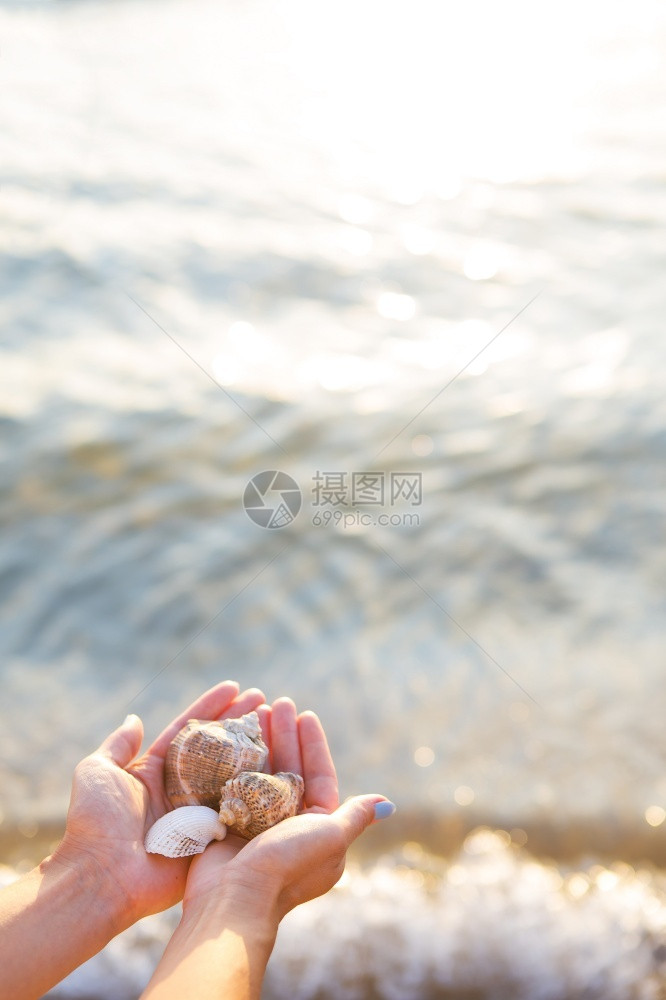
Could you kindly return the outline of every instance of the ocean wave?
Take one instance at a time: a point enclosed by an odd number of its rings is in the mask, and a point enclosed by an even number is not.
[[[618,862],[607,866],[595,864],[574,868],[537,860],[511,842],[508,833],[481,828],[469,835],[459,853],[448,861],[426,853],[415,841],[365,867],[351,865],[334,891],[295,910],[283,921],[265,981],[263,1000],[454,1000],[659,1000],[666,990],[666,878],[663,873]],[[179,916],[176,909],[146,919],[122,935],[48,994],[48,1000],[135,1000],[146,983]]]

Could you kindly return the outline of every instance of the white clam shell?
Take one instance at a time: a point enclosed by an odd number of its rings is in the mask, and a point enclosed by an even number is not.
[[[222,840],[226,836],[227,828],[220,820],[218,814],[215,810],[205,806],[184,806],[167,813],[156,822],[148,831],[145,838],[145,848],[148,853],[153,853],[172,858],[186,857],[202,853],[212,840]]]

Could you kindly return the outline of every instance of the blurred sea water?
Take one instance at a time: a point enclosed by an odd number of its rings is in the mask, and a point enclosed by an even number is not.
[[[605,997],[664,997],[666,905],[659,865],[665,865],[664,539],[666,222],[666,12],[658,3],[561,5],[335,4],[133,0],[75,3],[0,3],[1,267],[0,799],[3,858],[19,872],[62,827],[73,765],[131,710],[140,712],[151,735],[203,689],[227,675],[319,711],[329,733],[344,794],[377,789],[400,805],[391,827],[372,830],[344,885],[285,924],[267,983],[267,997]],[[168,914],[127,935],[62,987],[57,997],[136,997],[170,926]],[[401,523],[379,524],[379,507],[343,504],[347,519],[325,521],[314,490],[319,476],[421,476],[422,503],[383,504]],[[289,473],[303,490],[303,507],[292,525],[271,531],[253,524],[241,505],[248,479],[271,468]],[[330,942],[314,960],[314,939]],[[370,958],[350,945],[367,940]]]

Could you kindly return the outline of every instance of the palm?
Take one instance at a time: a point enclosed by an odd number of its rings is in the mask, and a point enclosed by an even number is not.
[[[326,836],[328,814],[338,807],[338,788],[335,770],[323,729],[317,717],[312,713],[307,712],[297,716],[294,704],[288,699],[278,699],[270,710],[262,709],[260,713],[263,736],[270,748],[271,772],[290,771],[303,776],[305,785],[304,806],[299,816],[285,821],[249,842],[230,834],[223,842],[210,845],[203,854],[193,860],[188,874],[186,898],[195,898],[204,893],[216,893],[219,888],[219,865],[233,860],[244,847],[255,868],[265,866],[278,872],[287,854],[298,858],[307,840],[307,832],[315,827]],[[319,814],[320,821],[306,819],[311,814]]]
[[[228,682],[212,689],[194,703],[164,731],[147,752],[128,766],[123,767],[102,750],[86,758],[77,768],[72,793],[63,851],[82,852],[93,858],[105,877],[113,881],[140,917],[164,909],[182,898],[190,859],[169,859],[146,853],[143,843],[146,830],[171,808],[164,792],[164,759],[169,743],[189,718],[218,718],[235,717],[257,708],[263,700],[262,692],[251,690],[237,696],[238,686]]]

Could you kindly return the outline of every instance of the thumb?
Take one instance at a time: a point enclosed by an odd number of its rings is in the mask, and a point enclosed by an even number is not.
[[[123,723],[108,736],[102,743],[97,752],[109,758],[121,767],[126,767],[137,755],[140,749],[143,738],[143,724],[140,718],[132,714],[127,716]]]
[[[365,795],[348,798],[332,815],[342,824],[348,839],[348,846],[370,825],[376,820],[390,816],[396,809],[395,805],[385,798],[375,795]]]

